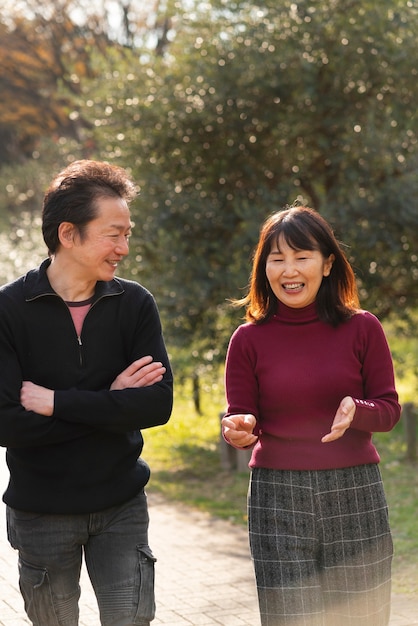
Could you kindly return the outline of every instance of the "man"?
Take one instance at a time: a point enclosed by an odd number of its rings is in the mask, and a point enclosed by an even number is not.
[[[0,289],[0,444],[6,447],[11,480],[3,497],[7,507],[8,539],[19,554],[20,586],[29,618],[35,626],[76,626],[78,622],[79,577],[83,554],[98,602],[102,626],[148,625],[154,617],[154,557],[148,545],[148,512],[144,488],[151,472],[140,456],[144,444],[140,430],[168,422],[172,407],[172,376],[162,334],[158,311],[151,293],[135,282],[114,278],[118,264],[127,253],[131,226],[129,203],[136,196],[135,185],[123,169],[106,163],[85,160],[74,162],[53,180],[43,202],[42,231],[50,255],[39,267]]]

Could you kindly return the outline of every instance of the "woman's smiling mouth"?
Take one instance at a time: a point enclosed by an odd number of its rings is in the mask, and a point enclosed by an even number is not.
[[[304,287],[304,283],[286,283],[281,286],[287,291],[295,292],[303,288]]]

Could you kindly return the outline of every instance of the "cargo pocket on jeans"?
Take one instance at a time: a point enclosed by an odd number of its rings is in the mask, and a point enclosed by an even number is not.
[[[148,626],[155,616],[155,592],[154,588],[155,576],[155,564],[156,560],[149,546],[137,546],[138,554],[138,600],[137,609],[135,617],[135,624],[142,626]]]
[[[27,563],[19,558],[19,585],[24,601],[27,614],[35,626],[59,626],[60,623],[56,614],[47,571],[42,568],[37,568]]]

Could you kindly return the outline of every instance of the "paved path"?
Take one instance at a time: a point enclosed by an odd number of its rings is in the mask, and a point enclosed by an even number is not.
[[[210,625],[233,626],[260,626],[259,622],[252,568],[248,551],[247,533],[244,529],[177,504],[169,504],[159,496],[151,492],[149,496],[150,514],[150,544],[157,557],[156,576],[157,614],[152,626],[206,626]],[[0,626],[22,626],[30,624],[25,615],[17,581],[17,555],[7,543],[4,516],[4,504],[0,508]],[[418,599],[410,596],[394,596],[390,626],[418,626]],[[82,578],[82,593],[80,605],[80,626],[100,626],[95,599],[86,573],[83,567]],[[7,480],[7,471],[4,464],[3,451],[0,451],[0,488],[2,494]]]

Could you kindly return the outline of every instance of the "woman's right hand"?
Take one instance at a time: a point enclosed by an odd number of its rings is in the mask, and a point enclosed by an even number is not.
[[[222,426],[225,439],[233,445],[242,448],[253,445],[257,441],[258,437],[252,433],[256,423],[256,419],[254,415],[250,414],[237,414],[235,415],[231,415],[222,419]]]

